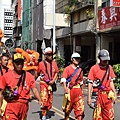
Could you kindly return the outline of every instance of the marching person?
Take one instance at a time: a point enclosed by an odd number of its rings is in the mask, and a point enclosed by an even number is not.
[[[53,91],[52,87],[54,84],[58,75],[59,70],[58,69],[57,63],[53,60],[53,52],[51,48],[49,47],[48,46],[45,50],[44,56],[45,54],[45,60],[41,61],[38,66],[38,73],[40,76],[40,92],[41,98],[43,102],[42,113],[42,120],[49,120],[48,111],[49,113],[49,111],[52,107]]]
[[[7,53],[3,53],[0,58],[0,76],[3,76],[7,71],[8,73],[8,69],[10,68],[7,67],[9,58],[9,55]]]
[[[73,108],[74,110],[76,120],[82,120],[84,116],[84,106],[83,89],[83,72],[81,68],[79,66],[80,62],[80,58],[81,58],[80,54],[76,53],[73,53],[71,57],[71,59],[72,63],[64,69],[63,74],[61,80],[62,85],[63,83],[64,91],[64,98],[62,106],[62,108],[65,114],[65,120],[69,120],[69,115]]]
[[[3,99],[3,95],[4,97],[4,98],[7,102],[7,104],[4,113],[1,112],[3,112],[2,109],[0,109],[0,114],[1,120],[14,120],[12,119],[19,120],[24,120],[26,117],[28,109],[28,103],[30,91],[31,88],[33,92],[38,101],[39,105],[42,105],[41,99],[38,91],[36,87],[36,83],[34,77],[28,72],[22,71],[24,63],[24,58],[21,54],[17,53],[15,54],[14,54],[12,58],[14,69],[9,71],[5,74],[3,76],[0,83],[0,108],[1,108]]]
[[[98,57],[100,61],[99,63],[92,66],[88,75],[88,99],[87,101],[90,108],[93,102],[91,98],[91,94],[92,92],[92,96],[97,96],[95,101],[97,102],[95,103],[94,104],[94,109],[93,120],[114,120],[114,112],[112,100],[114,100],[116,104],[117,100],[117,97],[116,92],[114,86],[113,80],[115,79],[115,75],[113,70],[111,66],[108,63],[108,62],[110,59],[109,52],[107,50],[103,49],[99,51],[98,56]]]

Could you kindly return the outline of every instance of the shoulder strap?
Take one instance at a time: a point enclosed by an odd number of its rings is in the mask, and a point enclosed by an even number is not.
[[[21,82],[22,82],[22,86],[24,86],[24,84],[26,76],[26,72],[24,71],[23,71],[19,80],[17,84],[18,88],[19,87]]]
[[[78,82],[80,76],[83,70],[81,69],[79,74],[76,80],[74,81],[77,82]]]
[[[70,82],[73,77],[78,71],[79,68],[77,67],[74,72],[70,77],[66,79],[66,83]]]
[[[8,72],[8,68],[6,68],[6,74]]]
[[[1,74],[3,77],[3,72],[1,66],[0,67]],[[8,68],[6,66],[6,74],[8,72]]]
[[[109,80],[110,72],[110,66],[108,64],[108,68],[107,72],[108,70],[108,75],[107,80]]]
[[[99,87],[101,86],[104,80],[108,70],[108,72],[110,71],[109,68],[110,70],[109,66],[109,64],[106,69],[106,71],[102,79],[101,83]],[[109,79],[109,72],[108,75],[107,80]]]
[[[46,72],[47,73],[49,80],[50,78],[51,76],[52,78],[52,62],[50,62],[50,75],[49,75],[47,67],[47,63],[43,60],[43,62],[45,66]]]
[[[3,77],[3,74],[1,66],[0,67],[1,74]]]

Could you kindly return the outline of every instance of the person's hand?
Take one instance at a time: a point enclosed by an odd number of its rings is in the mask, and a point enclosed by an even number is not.
[[[38,104],[42,107],[43,107],[43,103],[40,99],[38,102]]]
[[[49,85],[52,85],[54,82],[55,81],[51,81],[50,80]]]
[[[88,97],[87,102],[88,105],[90,106],[92,102],[91,97]]]
[[[68,92],[69,92],[67,87],[65,87],[64,90],[64,94],[68,94]]]
[[[117,97],[117,95],[115,95],[114,104],[116,104],[118,100]]]
[[[0,120],[2,120],[2,110],[0,108]]]

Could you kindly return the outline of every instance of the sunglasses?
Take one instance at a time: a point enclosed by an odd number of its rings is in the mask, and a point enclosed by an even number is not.
[[[53,54],[51,53],[45,55],[49,56],[53,56]]]
[[[80,59],[80,57],[72,57],[75,59]]]

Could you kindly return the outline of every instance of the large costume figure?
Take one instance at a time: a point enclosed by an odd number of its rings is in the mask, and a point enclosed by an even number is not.
[[[16,52],[19,53],[25,57],[26,59],[24,63],[23,71],[24,70],[28,70],[26,71],[31,70],[37,70],[38,66],[38,60],[40,55],[39,54],[39,53],[34,50],[27,49],[25,52],[24,50],[20,48],[16,48]]]
[[[0,43],[2,39],[2,38],[4,35],[1,29],[0,30]]]

